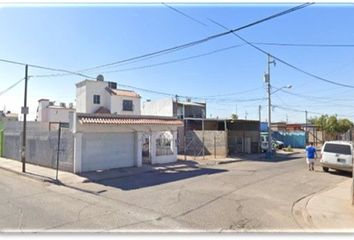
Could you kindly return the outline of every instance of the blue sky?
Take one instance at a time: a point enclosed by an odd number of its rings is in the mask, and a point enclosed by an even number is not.
[[[129,58],[196,40],[225,31],[208,19],[216,21],[230,28],[236,28],[295,6],[295,4],[217,4],[173,4],[168,4],[203,23],[198,23],[161,4],[122,5],[117,4],[101,5],[3,5],[0,9],[0,58],[58,68],[77,70]],[[246,101],[255,98],[264,98],[266,94],[263,81],[263,75],[267,68],[267,56],[248,46],[242,46],[186,61],[140,69],[120,71],[125,69],[150,65],[208,53],[215,50],[241,44],[240,40],[231,34],[191,48],[127,65],[95,70],[87,73],[93,76],[103,73],[106,80],[137,87],[198,98],[206,96],[208,117],[228,117],[236,111],[241,118],[254,119],[258,119],[258,106],[262,104],[262,120],[266,119],[266,100]],[[351,26],[354,21],[354,5],[331,5],[317,4],[243,30],[237,33],[251,42],[302,43],[354,44],[354,33]],[[315,98],[301,97],[279,91],[272,96],[274,105],[279,105],[287,109],[273,108],[273,121],[304,122],[305,114],[293,109],[306,110],[319,113],[346,115],[354,121],[354,89],[340,87],[323,82],[305,75],[277,62],[276,66],[271,68],[271,82],[274,87],[282,87],[291,83],[293,87],[287,91],[296,94],[316,96]],[[354,48],[286,47],[257,45],[272,54],[302,69],[333,81],[354,85]],[[75,83],[84,79],[78,76],[66,76],[64,77],[30,78],[28,95],[30,110],[30,119],[34,118],[38,99],[47,98],[61,102],[75,102]],[[0,63],[0,92],[24,76],[24,67],[10,64]],[[0,97],[0,108],[18,112],[23,104],[23,82]],[[164,98],[167,96],[138,91],[143,96],[142,100]],[[49,74],[53,72],[30,68],[29,75],[42,74]],[[207,96],[230,94],[235,95],[213,98]],[[317,115],[309,113],[309,117]],[[112,70],[117,72],[104,73]]]

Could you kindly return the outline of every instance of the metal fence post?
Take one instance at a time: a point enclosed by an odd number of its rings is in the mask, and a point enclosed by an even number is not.
[[[58,144],[57,155],[56,170],[56,180],[58,180],[58,176],[59,164],[59,160],[60,146],[61,130],[61,122],[59,122],[58,137]]]

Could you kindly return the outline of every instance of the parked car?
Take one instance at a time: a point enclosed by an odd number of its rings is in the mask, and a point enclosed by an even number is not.
[[[320,161],[323,171],[328,172],[330,168],[331,169],[346,171],[348,172],[352,172],[353,168],[353,143],[348,141],[329,141],[325,142],[321,150],[321,157]]]
[[[268,136],[266,135],[261,135],[261,151],[263,152],[267,152],[268,150]],[[272,140],[273,144],[272,145],[272,151],[276,151],[275,150],[274,140]]]

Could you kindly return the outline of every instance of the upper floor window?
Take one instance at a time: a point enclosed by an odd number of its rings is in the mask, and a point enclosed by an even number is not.
[[[131,100],[123,100],[123,111],[133,111],[133,101]]]
[[[100,95],[93,95],[93,103],[96,104],[100,104]]]

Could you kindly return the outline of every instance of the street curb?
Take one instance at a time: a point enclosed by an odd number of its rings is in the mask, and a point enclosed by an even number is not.
[[[56,183],[55,179],[51,179],[51,178],[31,175],[27,173],[24,173],[20,172],[7,168],[0,166],[0,169],[16,174],[22,176],[27,177],[40,182],[52,183]]]
[[[294,203],[291,210],[292,214],[293,217],[296,223],[303,231],[308,232],[316,232],[315,229],[316,229],[313,224],[312,221],[311,216],[307,211],[307,205],[310,200],[317,192],[315,192],[301,198]]]
[[[291,210],[292,215],[296,223],[303,231],[308,232],[323,232],[323,230],[319,229],[316,228],[313,223],[311,215],[308,213],[307,209],[307,205],[310,200],[315,196],[319,194],[324,192],[329,191],[337,186],[337,184],[332,186],[326,187],[318,191],[309,194],[301,198],[294,202],[292,207]]]

